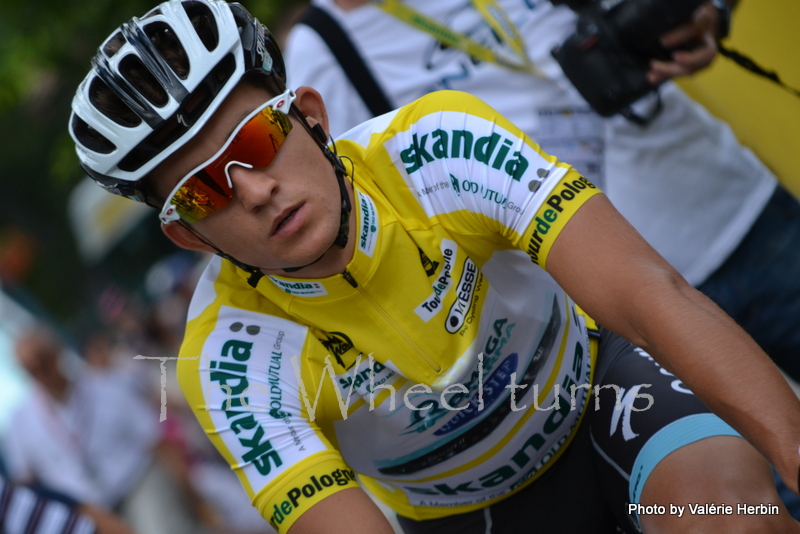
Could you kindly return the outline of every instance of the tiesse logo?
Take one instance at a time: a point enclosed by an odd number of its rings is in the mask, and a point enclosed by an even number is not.
[[[471,159],[490,166],[495,169],[502,169],[513,179],[519,182],[529,165],[528,160],[518,151],[511,151],[515,143],[522,144],[518,138],[505,138],[497,133],[475,139],[473,132],[466,130],[453,130],[449,132],[441,129],[437,129],[431,133],[420,136],[412,134],[412,144],[399,153],[408,174],[414,173],[426,164],[438,159],[453,158]]]
[[[464,263],[462,273],[456,291],[456,298],[450,309],[445,322],[446,330],[451,334],[456,333],[463,325],[471,304],[475,286],[476,277],[478,273],[477,267],[471,259],[467,258]]]

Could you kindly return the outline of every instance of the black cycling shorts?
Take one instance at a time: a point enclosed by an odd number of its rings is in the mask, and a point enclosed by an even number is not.
[[[681,381],[658,365],[649,355],[614,333],[601,328],[599,350],[594,382],[600,387],[598,396],[590,399],[587,413],[574,439],[558,460],[540,477],[524,489],[508,498],[477,511],[424,521],[397,517],[406,534],[438,534],[573,533],[639,532],[638,518],[628,513],[628,503],[638,502],[647,477],[658,462],[671,452],[683,446],[706,437],[738,434],[708,409]]]

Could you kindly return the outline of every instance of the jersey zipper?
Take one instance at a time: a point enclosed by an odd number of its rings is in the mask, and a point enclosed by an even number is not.
[[[416,343],[392,318],[366,290],[360,286],[349,271],[346,268],[341,274],[346,281],[361,294],[395,331],[411,346],[427,365],[433,369],[437,373],[441,372],[441,367],[422,350]]]

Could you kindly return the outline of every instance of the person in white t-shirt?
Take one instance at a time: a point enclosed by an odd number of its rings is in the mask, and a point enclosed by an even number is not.
[[[32,379],[31,393],[13,412],[2,440],[4,458],[9,476],[13,481],[29,484],[40,484],[82,503],[106,510],[117,510],[136,532],[161,533],[198,532],[181,500],[180,490],[172,477],[155,458],[161,439],[156,411],[118,375],[82,366],[69,369],[62,357],[64,345],[52,329],[43,325],[37,325],[19,335],[14,346],[18,363]]]
[[[510,69],[492,62],[475,59],[455,47],[442,45],[432,34],[405,22],[369,0],[315,0],[311,3],[329,13],[345,31],[392,107],[400,106],[436,89],[454,89],[474,94],[511,119],[547,151],[570,163],[604,190],[617,209],[692,284],[707,294],[740,323],[789,375],[800,380],[800,257],[800,206],[750,150],[739,144],[732,131],[670,82],[662,84],[659,92],[664,108],[644,127],[618,115],[605,119],[595,113],[572,86],[550,52],[575,30],[576,14],[565,6],[554,6],[547,0],[500,0],[489,2],[407,0],[402,5],[425,15],[488,49],[533,65],[531,71]],[[334,138],[372,115],[319,33],[300,23],[289,32],[285,47],[291,86],[309,85],[319,90],[328,105],[328,117]],[[693,22],[664,35],[662,43],[670,47],[698,36],[703,45],[691,51],[676,51],[673,62],[655,62],[649,78],[654,84],[708,65],[716,54],[717,7],[704,4]],[[524,44],[524,57],[515,51],[513,35],[505,36],[491,27],[478,8],[480,4],[495,5],[511,20]],[[633,104],[636,110],[646,114],[655,103],[654,93]]]
[[[13,483],[7,480],[0,464],[0,531],[4,534],[135,534],[132,530],[113,513],[101,508],[76,502],[73,499],[39,486],[33,488]]]

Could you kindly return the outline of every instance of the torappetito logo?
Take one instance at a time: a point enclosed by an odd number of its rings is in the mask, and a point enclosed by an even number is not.
[[[455,259],[457,248],[456,242],[446,239],[442,239],[441,248],[444,263],[439,275],[432,285],[433,293],[415,309],[415,313],[425,322],[427,322],[442,309],[443,299],[452,286],[452,282],[451,273]]]
[[[434,275],[438,267],[439,263],[438,261],[432,261],[425,253],[422,249],[418,247],[420,255],[420,260],[425,271],[428,277]]]

